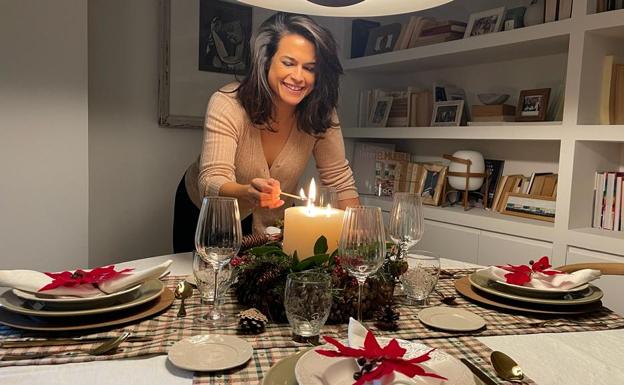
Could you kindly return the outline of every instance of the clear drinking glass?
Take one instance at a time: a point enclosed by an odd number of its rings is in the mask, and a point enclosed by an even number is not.
[[[333,208],[338,208],[338,203],[337,192],[334,187],[323,186],[319,188],[318,197],[316,201],[316,206],[325,207],[329,204]]]
[[[223,297],[236,278],[236,269],[229,263],[225,264],[218,273],[218,285],[217,289],[219,294],[220,302],[215,304],[214,299],[214,288],[215,278],[214,269],[211,263],[205,260],[197,253],[193,251],[193,274],[195,278],[196,286],[200,293],[202,304],[214,304],[214,306],[220,306],[223,301]]]
[[[403,274],[400,277],[405,292],[411,303],[420,306],[427,304],[427,299],[436,286],[440,272],[440,261],[438,256],[431,252],[420,250],[408,250],[406,257],[408,264],[408,270]]]
[[[288,274],[285,290],[284,303],[286,315],[293,332],[293,341],[308,343],[306,342],[318,343],[320,331],[329,316],[332,302],[331,279],[329,274],[319,271],[314,271],[299,272]]]
[[[385,231],[380,207],[363,206],[347,207],[343,221],[343,226],[339,246],[339,257],[342,265],[358,282],[358,320],[362,321],[361,306],[361,296],[364,283],[369,275],[373,274],[383,265],[385,258]]]
[[[197,253],[203,260],[208,262],[212,265],[214,274],[214,281],[218,282],[219,271],[238,253],[242,242],[242,232],[238,204],[236,198],[210,196],[203,199],[195,235],[195,244]],[[217,306],[213,306],[211,310],[205,315],[195,320],[206,324],[210,327],[219,327],[235,323],[236,319],[231,315],[226,315],[220,312]],[[219,302],[219,296],[218,285],[214,285],[214,293],[215,303]]]
[[[422,238],[424,231],[424,223],[422,203],[422,199],[419,195],[410,193],[400,192],[394,194],[393,201],[393,206],[390,215],[390,222],[388,228],[388,234],[393,241],[399,248],[399,258],[404,258],[408,250],[417,244]]]

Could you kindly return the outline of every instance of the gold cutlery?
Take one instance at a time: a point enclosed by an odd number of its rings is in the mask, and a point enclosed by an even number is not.
[[[525,383],[523,382],[524,374],[520,366],[510,357],[504,353],[497,351],[493,351],[491,354],[490,359],[495,370],[498,375],[507,381]]]
[[[17,360],[34,359],[53,357],[70,357],[82,354],[91,355],[103,355],[116,349],[119,345],[130,337],[131,333],[130,332],[126,332],[115,338],[112,338],[91,349],[83,350],[84,349],[61,352],[42,352],[44,353],[36,352],[35,353],[29,352],[14,354],[6,354],[1,357],[0,360],[5,361]]]
[[[193,289],[190,283],[183,280],[178,283],[178,284],[174,292],[175,298],[181,299],[181,303],[176,317],[186,317],[185,303],[185,299],[191,296],[193,292]]]
[[[87,344],[105,342],[114,337],[79,337],[77,338],[61,338],[42,340],[26,340],[4,341],[0,342],[0,348],[21,348],[32,347],[55,346]],[[154,338],[148,335],[142,336],[137,336],[133,335],[127,338],[127,342],[145,342],[150,341]]]
[[[490,378],[487,374],[466,358],[461,358],[461,362],[470,369],[470,371],[486,385],[498,385],[494,380]]]

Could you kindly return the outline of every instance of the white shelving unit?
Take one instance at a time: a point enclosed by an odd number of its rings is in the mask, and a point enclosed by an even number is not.
[[[624,232],[613,232],[591,228],[594,173],[598,170],[624,169],[624,125],[598,125],[597,103],[600,87],[602,57],[611,54],[624,54],[624,10],[593,14],[591,0],[574,0],[573,18],[565,20],[498,33],[343,61],[347,79],[344,83],[341,116],[344,136],[349,143],[359,140],[396,143],[397,149],[417,154],[427,148],[458,149],[473,147],[481,149],[485,156],[501,159],[528,175],[542,167],[559,172],[556,223],[524,219],[478,209],[465,211],[461,208],[425,207],[425,217],[429,222],[453,226],[470,234],[469,244],[475,236],[479,244],[480,232],[515,237],[548,246],[555,265],[574,260],[586,250],[594,258],[604,252],[605,260],[612,261],[614,257],[624,257]],[[381,128],[355,127],[359,89],[382,87],[398,89],[410,85],[430,86],[433,82],[445,80],[466,90],[469,105],[476,104],[475,94],[479,92],[495,92],[499,89],[515,91],[516,99],[519,89],[548,87],[559,82],[564,86],[565,103],[563,121],[532,124],[510,123],[496,125],[457,127],[391,127]],[[517,6],[513,0],[474,4],[467,0],[457,0],[453,10],[441,8],[439,18],[461,9],[471,12],[503,5]],[[371,196],[362,196],[363,203],[378,205],[388,212],[392,200]],[[536,163],[526,161],[532,156],[536,157]],[[505,250],[501,250],[501,262],[503,262]],[[509,153],[511,158],[499,155]],[[527,260],[536,256],[527,255]]]

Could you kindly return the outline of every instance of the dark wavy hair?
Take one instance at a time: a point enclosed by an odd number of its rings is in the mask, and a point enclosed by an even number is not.
[[[283,36],[290,34],[299,34],[315,46],[316,63],[314,67],[315,75],[314,89],[296,106],[296,117],[299,129],[309,134],[316,136],[323,134],[329,129],[337,126],[338,122],[332,121],[332,116],[338,102],[339,90],[339,77],[344,73],[337,54],[337,44],[330,31],[323,27],[307,16],[280,12],[275,14],[262,23],[256,36],[252,43],[251,62],[250,70],[237,88],[239,101],[254,124],[267,126],[269,131],[273,131],[270,120],[273,110],[275,96],[270,87],[268,80],[268,72],[273,57],[277,50],[279,42]]]

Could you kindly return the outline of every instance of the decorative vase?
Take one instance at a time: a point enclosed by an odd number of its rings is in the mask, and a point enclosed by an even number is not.
[[[524,15],[524,26],[530,26],[544,23],[544,0],[532,0],[528,6]]]
[[[461,150],[455,152],[452,157],[469,160],[471,161],[470,170],[471,173],[485,173],[485,164],[483,155],[477,151]],[[465,190],[466,186],[466,178],[459,176],[449,176],[448,181],[450,186],[457,190]],[[482,186],[484,179],[483,177],[469,177],[468,190],[471,191],[477,190]],[[457,162],[451,162],[449,166],[449,172],[467,172],[467,165]]]

